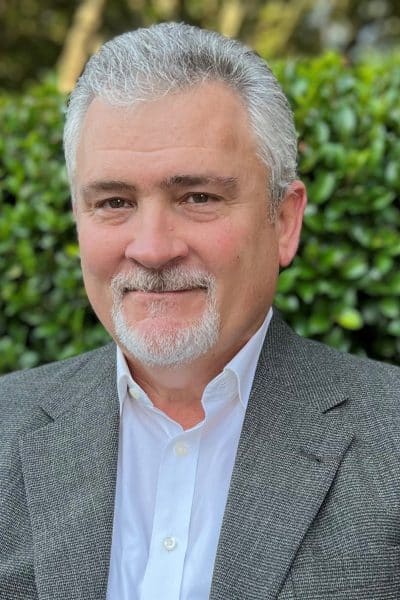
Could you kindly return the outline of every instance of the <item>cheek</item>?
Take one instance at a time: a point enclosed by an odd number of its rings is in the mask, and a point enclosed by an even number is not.
[[[83,225],[78,228],[78,237],[80,249],[81,263],[82,271],[86,292],[92,307],[100,320],[108,331],[112,331],[111,311],[112,301],[112,297],[110,283],[113,276],[118,270],[120,262],[120,244],[117,243],[119,236],[104,236],[95,228],[88,225]]]
[[[277,239],[274,230],[268,225],[253,223],[253,227],[237,228],[218,238],[217,243],[217,248],[215,256],[219,256],[218,263],[220,272],[224,277],[225,282],[235,287],[236,291],[241,297],[258,298],[268,295],[274,287],[279,271],[279,263]]]
[[[114,233],[113,235],[105,235],[96,228],[85,225],[78,228],[78,237],[82,268],[84,275],[89,277],[110,278],[114,274],[123,255],[123,247],[119,236]]]
[[[209,236],[202,253],[201,260],[208,271],[215,276],[217,280],[217,284],[223,284],[224,289],[229,281],[235,278],[241,268],[242,258],[242,249],[237,238],[229,233],[219,232],[213,236]]]
[[[277,260],[276,253],[276,241],[266,228],[253,223],[251,227],[244,222],[243,226],[228,227],[214,236],[213,241],[213,254],[211,257],[215,262],[227,267],[233,267],[247,269],[250,267],[256,269],[260,263],[265,263],[269,260]]]
[[[209,271],[216,277],[218,294],[221,302],[232,301],[232,294],[237,294],[237,285],[241,286],[246,283],[246,278],[251,276],[251,272],[253,261],[251,236],[246,229],[230,224],[225,227],[213,232],[207,236],[204,246],[204,250],[202,258],[208,271]]]

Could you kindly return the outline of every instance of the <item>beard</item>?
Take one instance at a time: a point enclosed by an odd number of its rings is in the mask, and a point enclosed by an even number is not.
[[[134,271],[127,273],[120,273],[113,278],[111,284],[113,299],[112,317],[116,338],[132,358],[147,366],[172,367],[187,364],[202,356],[216,344],[219,335],[220,317],[216,305],[216,282],[213,276],[202,271],[185,269],[175,266],[156,271],[136,266]],[[162,292],[168,292],[198,289],[206,295],[206,305],[202,314],[196,319],[168,326],[168,306],[162,296]],[[141,328],[140,324],[134,325],[128,323],[123,310],[123,297],[131,291],[160,293],[160,298],[148,304],[148,318],[162,317],[166,320],[166,327]]]

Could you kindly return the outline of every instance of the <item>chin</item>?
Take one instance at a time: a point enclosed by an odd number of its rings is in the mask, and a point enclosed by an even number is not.
[[[131,322],[127,319],[125,320],[126,328],[134,334],[134,335],[144,337],[152,337],[156,340],[158,336],[165,334],[166,335],[177,336],[183,331],[188,330],[195,326],[199,323],[199,319],[189,319],[175,318],[168,316],[159,316],[155,317],[149,317],[136,322]]]
[[[198,319],[192,321],[159,316],[145,319],[135,324],[130,324],[125,318],[122,310],[113,310],[113,322],[116,340],[126,351],[131,358],[146,366],[169,367],[175,367],[192,362],[208,352],[217,342],[219,335],[219,313],[215,310],[210,308]]]

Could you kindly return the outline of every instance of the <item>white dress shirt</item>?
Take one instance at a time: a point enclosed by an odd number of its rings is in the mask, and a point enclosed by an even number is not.
[[[117,381],[121,412],[121,419],[113,534],[107,600],[206,600],[209,595],[217,545],[239,438],[260,352],[272,314],[270,309],[262,326],[243,348],[205,388],[202,398],[205,419],[187,431],[155,407],[147,395],[132,378],[121,350],[117,349]]]

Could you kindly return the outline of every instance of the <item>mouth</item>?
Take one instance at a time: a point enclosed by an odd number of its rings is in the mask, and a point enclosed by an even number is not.
[[[207,291],[207,289],[204,285],[203,287],[191,287],[187,288],[167,289],[157,290],[159,289],[147,289],[131,288],[127,287],[123,289],[123,294],[133,293],[153,295],[159,296],[163,295],[176,294],[181,294],[189,292],[203,291]]]

